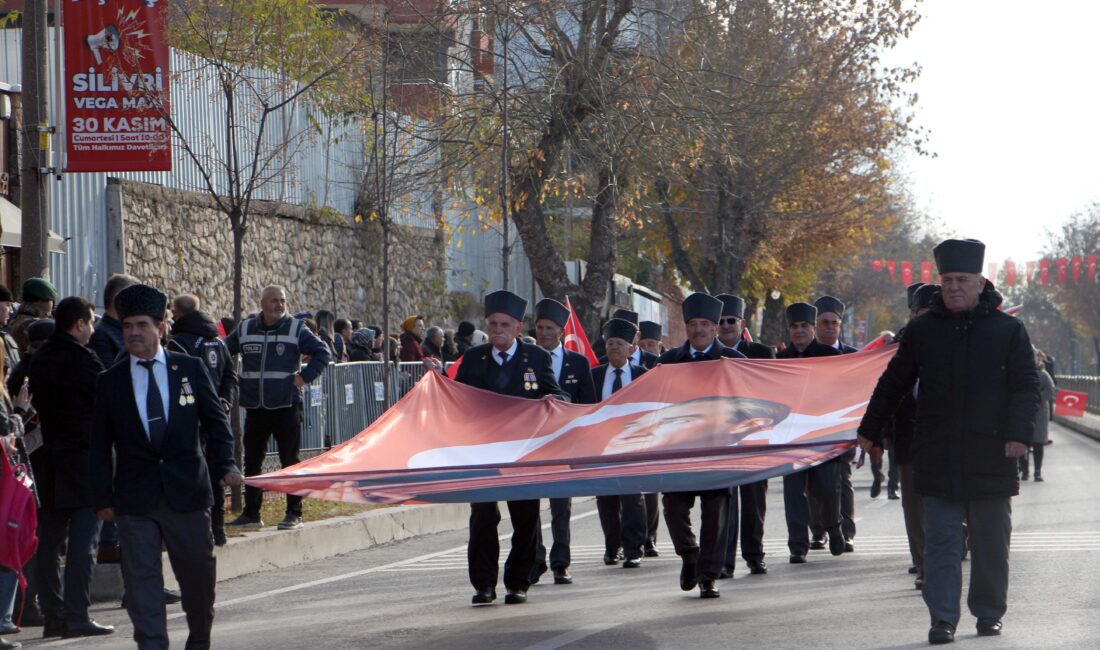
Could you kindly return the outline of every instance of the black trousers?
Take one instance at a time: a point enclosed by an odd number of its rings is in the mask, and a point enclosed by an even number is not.
[[[839,464],[831,461],[814,467],[784,476],[784,503],[786,520],[788,531],[788,547],[792,555],[806,555],[809,549],[810,506],[808,496],[813,496],[820,504],[819,512],[822,528],[827,531],[841,528]]]
[[[301,462],[299,457],[302,413],[302,405],[299,403],[293,406],[280,409],[247,409],[244,436],[244,453],[245,477],[261,474],[269,438],[274,436],[281,464],[284,468]],[[245,489],[245,502],[243,514],[250,517],[259,517],[263,499],[263,489],[248,485]],[[288,494],[286,498],[286,514],[300,517],[302,510],[301,505],[302,497]]]
[[[134,639],[140,649],[167,649],[169,645],[163,587],[161,544],[166,547],[173,572],[179,583],[183,607],[190,632],[185,647],[189,650],[203,650],[209,648],[214,613],[216,566],[208,510],[176,512],[162,499],[156,508],[144,515],[116,516],[120,538],[122,571],[127,595],[127,612],[134,626]]]
[[[46,622],[51,625],[64,624],[78,625],[89,621],[88,611],[91,593],[91,580],[100,527],[100,523],[92,507],[73,509],[39,509],[38,514],[39,545],[36,553],[39,603]],[[64,551],[66,557],[63,589],[62,584],[60,559]]]
[[[886,451],[883,456],[887,458],[888,468],[886,476],[884,477],[882,469],[883,462],[881,457],[878,461],[871,459],[871,469],[874,480],[881,483],[885,477],[887,481],[887,489],[890,491],[897,491],[899,484],[899,471],[895,457],[895,453],[891,451]]]
[[[644,494],[646,510],[647,526],[647,541],[645,545],[646,549],[653,549],[656,545],[661,513],[660,502],[658,493]]]
[[[571,563],[571,553],[570,549],[571,539],[570,521],[571,517],[571,498],[550,498],[552,546],[549,555],[549,567],[554,570],[567,569]],[[547,552],[542,539],[541,514],[536,526],[537,547],[536,558],[536,573],[540,574],[545,571],[547,564]]]
[[[854,489],[852,485],[852,466],[851,461],[854,457],[855,452],[853,450],[825,464],[835,464],[837,476],[839,483],[839,504],[841,520],[841,530],[845,539],[849,540],[854,539],[856,532],[854,507]],[[832,506],[827,500],[823,501],[818,499],[816,494],[812,490],[809,494],[810,516],[810,528],[814,537],[820,539],[824,538],[829,526],[828,522],[832,521],[833,515],[831,510]]]
[[[738,486],[732,490],[729,503],[727,542],[724,562],[726,566],[734,567],[739,534],[743,557],[746,561],[762,561],[765,557],[763,541],[766,506],[767,480]],[[738,492],[740,499],[740,508],[739,505]]]
[[[606,554],[614,556],[622,547],[625,559],[637,559],[642,557],[644,546],[648,539],[648,525],[645,498],[640,494],[633,495],[601,496],[596,498],[598,512],[604,536]]]
[[[665,521],[677,555],[687,561],[697,563],[696,573],[699,581],[715,580],[721,571],[724,559],[727,534],[727,522],[730,493],[729,488],[700,492],[684,492],[664,493],[663,500]],[[692,529],[691,512],[697,495],[700,499],[702,523],[698,542]]]
[[[497,502],[471,503],[470,536],[468,547],[468,565],[470,581],[476,590],[495,590],[498,578],[500,549],[497,528],[500,521],[500,512]],[[504,575],[504,585],[508,590],[524,591],[529,588],[532,569],[535,565],[539,514],[539,501],[535,500],[507,501],[513,529],[510,552],[505,562]]]

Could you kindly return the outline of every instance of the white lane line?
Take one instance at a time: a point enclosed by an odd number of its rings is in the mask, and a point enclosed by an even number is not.
[[[584,626],[538,643],[524,648],[524,650],[556,650],[570,644],[580,640],[619,626],[621,623],[597,623]]]

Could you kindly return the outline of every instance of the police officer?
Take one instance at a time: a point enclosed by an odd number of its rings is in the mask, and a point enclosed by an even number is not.
[[[719,578],[729,578],[733,576],[739,528],[743,557],[752,574],[767,574],[767,568],[763,546],[763,539],[766,505],[767,480],[743,485],[731,492],[728,519],[728,535],[724,565]],[[762,344],[749,341],[743,337],[745,317],[745,301],[740,297],[728,294],[721,294],[716,297],[724,304],[718,330],[719,341],[724,345],[744,354],[747,358],[774,359],[775,355],[771,348]],[[740,496],[740,509],[738,501],[738,492]]]
[[[644,553],[644,547],[648,539],[648,525],[645,500],[642,494],[599,496],[596,500],[605,542],[604,565],[615,566],[622,557],[624,568],[638,568]],[[644,374],[646,369],[629,361],[629,354],[638,328],[631,322],[621,319],[611,319],[604,325],[603,332],[608,363],[596,367],[592,372],[601,401],[605,400]]]
[[[286,289],[272,284],[262,291],[260,302],[261,313],[254,318],[246,320],[224,341],[231,355],[241,354],[240,403],[246,410],[244,441],[245,476],[253,476],[261,473],[269,438],[274,434],[282,468],[299,463],[300,431],[303,411],[301,389],[319,377],[329,362],[331,355],[326,345],[310,331],[303,321],[288,315]],[[264,526],[259,514],[263,499],[263,489],[249,485],[245,491],[245,506],[241,514],[228,525],[258,528]],[[288,494],[286,498],[286,514],[278,530],[293,530],[301,527],[301,497]],[[310,362],[303,368],[300,361],[302,355],[310,355]]]
[[[569,398],[557,383],[550,354],[538,346],[526,344],[518,339],[528,301],[508,291],[497,291],[486,295],[484,307],[489,343],[470,348],[464,355],[455,381],[501,394],[534,399],[549,396],[565,400]],[[496,529],[501,518],[497,502],[471,503],[470,534],[468,549],[469,578],[476,591],[471,602],[475,605],[488,605],[496,599],[496,586],[499,568],[499,540]],[[508,501],[513,530],[510,553],[505,563],[504,580],[506,591],[505,604],[525,604],[536,557],[539,499]],[[426,359],[424,364],[434,370],[442,371],[441,363],[432,359]]]
[[[718,598],[720,594],[715,582],[722,570],[726,547],[730,488],[697,492],[676,492],[663,494],[665,522],[677,553],[682,559],[680,585],[682,590],[689,591],[699,585],[701,598]],[[721,317],[723,303],[718,299],[703,293],[693,293],[682,302],[682,310],[688,338],[682,346],[665,352],[657,363],[679,363],[709,361],[724,358],[746,358],[742,354],[724,346],[717,338],[718,323]],[[701,500],[702,522],[698,543],[692,529],[691,513],[696,497]]]
[[[559,385],[569,396],[572,403],[589,404],[597,402],[589,361],[584,355],[565,349],[562,343],[563,332],[570,315],[569,309],[559,302],[548,298],[536,304],[535,336],[538,346],[550,353],[555,377]],[[552,544],[549,567],[553,572],[555,584],[572,584],[572,578],[568,570],[571,563],[570,538],[571,498],[550,498]],[[531,584],[537,583],[541,575],[547,570],[546,549],[543,543],[541,525],[537,526],[538,546],[536,564],[532,575]]]
[[[844,553],[845,543],[841,529],[840,496],[840,483],[838,465],[834,462],[826,462],[815,467],[784,476],[784,502],[788,536],[789,559],[792,564],[805,563],[809,547],[810,508],[807,493],[811,494],[820,501],[820,509],[823,525],[829,535],[829,549],[834,556]],[[798,301],[787,307],[786,316],[788,325],[789,345],[775,356],[780,359],[808,358],[840,355],[839,350],[816,341],[815,324],[817,320],[817,309],[812,305]]]

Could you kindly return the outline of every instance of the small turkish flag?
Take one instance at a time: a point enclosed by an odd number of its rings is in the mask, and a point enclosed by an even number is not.
[[[1087,393],[1082,393],[1063,390],[1059,390],[1057,394],[1054,412],[1055,416],[1080,417],[1084,416],[1088,397]]]
[[[584,331],[581,325],[578,317],[567,295],[565,305],[569,309],[570,315],[564,329],[564,348],[584,355],[588,360],[592,368],[600,365],[598,358],[594,352]]]

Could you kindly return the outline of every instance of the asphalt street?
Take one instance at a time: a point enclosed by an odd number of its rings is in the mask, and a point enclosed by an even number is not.
[[[679,562],[661,529],[660,556],[631,571],[602,565],[602,539],[592,499],[574,506],[572,586],[554,586],[549,578],[531,588],[528,604],[505,606],[501,584],[497,605],[471,608],[465,558],[466,530],[428,536],[289,569],[258,574],[219,583],[214,648],[431,648],[489,650],[577,648],[925,648],[929,615],[913,584],[899,501],[869,498],[870,472],[867,466],[856,471],[858,529],[855,552],[837,558],[824,551],[812,551],[807,565],[788,564],[780,479],[770,482],[766,540],[768,575],[751,576],[740,559],[734,579],[719,582],[722,594],[719,600],[700,600],[697,592],[680,592],[678,585]],[[1009,608],[1002,637],[978,638],[964,602],[956,645],[986,648],[1100,648],[1100,456],[1100,443],[1052,424],[1052,445],[1047,448],[1043,483],[1026,482],[1014,502]],[[132,648],[132,629],[122,609],[98,606],[92,614],[100,622],[119,626],[113,637],[46,642],[29,637],[40,628],[30,628],[18,637],[27,647]],[[172,646],[183,648],[187,628],[178,604],[169,608]]]

